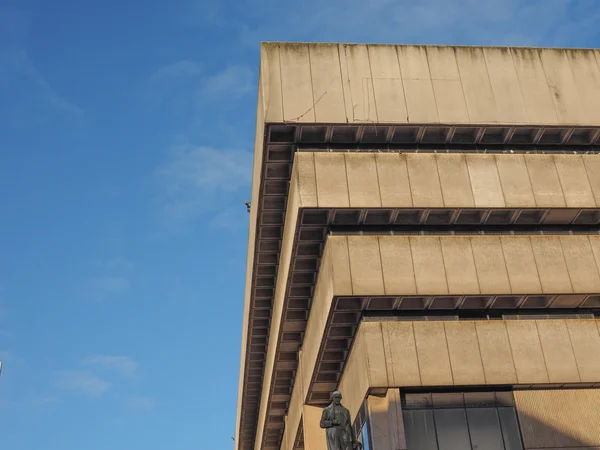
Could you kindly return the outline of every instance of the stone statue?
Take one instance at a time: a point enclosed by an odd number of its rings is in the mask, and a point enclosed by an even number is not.
[[[362,449],[362,444],[355,439],[354,433],[352,427],[349,410],[342,406],[341,401],[342,397],[341,392],[337,391],[332,394],[332,403],[323,410],[322,417],[320,423],[320,427],[326,429],[327,450],[349,450]]]

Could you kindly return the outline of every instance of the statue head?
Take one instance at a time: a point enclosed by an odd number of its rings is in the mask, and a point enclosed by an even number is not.
[[[341,404],[342,396],[341,392],[337,391],[335,391],[334,393],[333,391],[332,398],[333,404],[336,405],[336,406]]]

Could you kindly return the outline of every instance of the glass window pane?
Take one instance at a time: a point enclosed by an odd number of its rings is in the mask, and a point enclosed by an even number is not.
[[[361,434],[361,442],[363,445],[363,450],[369,450],[371,449],[370,444],[370,440],[369,433],[368,424],[369,423],[365,422],[362,429]]]
[[[505,448],[507,450],[523,450],[518,422],[517,419],[515,408],[503,407],[498,409],[498,412],[501,425]]]
[[[442,409],[434,411],[434,415],[438,440],[439,450],[460,450],[471,449],[466,417],[464,409]]]
[[[504,450],[503,439],[497,412],[495,408],[473,408],[467,410],[467,415],[472,448],[486,450]]]
[[[433,414],[433,410],[404,410],[403,415],[407,445],[408,450],[438,450]]]

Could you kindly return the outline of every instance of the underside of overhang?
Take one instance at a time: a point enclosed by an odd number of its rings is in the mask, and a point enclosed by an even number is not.
[[[302,404],[323,405],[329,402],[331,391],[338,389],[360,320],[400,319],[408,321],[421,320],[532,319],[568,317],[591,317],[600,310],[600,275],[596,266],[600,251],[600,236],[587,237],[575,236],[468,236],[379,236],[331,237],[327,241],[302,347],[286,424],[287,438],[295,437]],[[580,264],[590,264],[592,269],[584,275],[574,273],[580,270]],[[386,372],[385,361],[378,361],[373,370]],[[394,385],[375,382],[369,387],[384,387]],[[346,385],[344,390],[350,395],[354,387]],[[288,412],[271,410],[274,415]],[[564,380],[571,383],[588,380]],[[401,386],[413,385],[405,380]]]
[[[448,154],[425,150],[420,152],[362,153],[363,147],[341,153],[311,152],[291,144],[266,145],[263,163],[260,200],[258,211],[254,265],[242,403],[241,442],[244,448],[253,448],[257,422],[269,419],[266,409],[259,415],[268,347],[288,349],[268,371],[269,385],[278,406],[287,408],[292,386],[273,377],[273,371],[288,372],[293,376],[297,366],[296,350],[302,341],[324,242],[329,233],[417,234],[430,233],[464,234],[481,233],[597,233],[600,211],[596,198],[600,198],[600,157],[585,153],[569,159],[558,154],[527,154],[527,147],[513,146],[513,154],[505,150],[486,156],[478,152],[477,161],[457,147]],[[264,442],[270,449],[281,437],[283,418],[272,418]],[[282,304],[278,306],[274,300],[278,284],[282,284]],[[277,333],[272,332],[274,312],[278,312],[276,321]],[[281,279],[281,263],[287,264],[286,275]],[[421,192],[435,192],[433,196],[423,198]],[[336,174],[342,177],[343,183],[335,182]],[[398,184],[403,180],[408,184],[404,187]],[[539,179],[545,182],[540,191]],[[492,184],[487,181],[491,172]]]

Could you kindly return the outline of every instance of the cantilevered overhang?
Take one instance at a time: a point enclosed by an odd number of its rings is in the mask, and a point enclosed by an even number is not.
[[[440,316],[446,313],[465,315],[477,311],[515,315],[534,310],[538,316],[565,311],[584,313],[600,309],[600,235],[458,236],[449,235],[381,236],[329,236],[326,243],[303,342],[286,424],[287,443],[295,440],[303,404],[324,405],[329,401],[331,391],[338,388],[356,331],[364,315],[402,315],[408,320],[416,315]],[[407,358],[405,370],[393,375],[385,366],[396,361],[400,352],[407,349],[408,341],[393,355],[383,356],[383,347],[368,350],[370,360],[369,375],[346,383],[346,394],[351,404],[358,408],[368,387],[455,385],[468,384],[600,383],[600,368],[596,362],[600,354],[600,344],[595,346],[584,363],[596,368],[582,378],[577,370],[566,377],[550,377],[536,370],[522,371],[519,377],[500,376],[505,368],[497,367],[475,383],[467,382],[463,372],[470,366],[459,367],[450,376],[431,359],[422,361],[422,373],[416,377]],[[440,336],[433,330],[430,340]]]
[[[280,440],[285,412],[298,362],[297,357],[310,311],[315,279],[325,239],[331,230],[343,232],[419,234],[441,232],[433,226],[445,226],[445,233],[502,232],[519,233],[584,231],[597,234],[600,211],[592,186],[598,186],[600,174],[592,169],[600,160],[597,155],[496,155],[365,153],[296,152],[283,228],[283,215],[278,215],[280,231],[275,235],[282,241],[273,259],[261,259],[260,252],[255,276],[257,289],[267,290],[275,299],[257,297],[255,312],[259,315],[252,324],[256,330],[264,330],[263,346],[250,347],[250,352],[266,357],[259,422],[259,438],[265,426],[264,440],[269,447]],[[277,280],[268,281],[275,269],[268,268],[279,263]],[[274,238],[261,234],[260,241],[273,244]],[[265,337],[270,324],[269,341]],[[277,408],[271,411],[271,402]]]
[[[526,49],[324,44],[273,44],[262,44],[246,283],[236,442],[238,448],[250,449],[254,446],[265,358],[264,352],[271,321],[270,313],[279,266],[284,218],[294,153],[309,146],[331,151],[435,151],[491,153],[514,152],[598,152],[600,115],[600,82],[597,50]],[[587,159],[587,169],[600,171],[599,159]],[[429,216],[424,205],[414,204],[410,207],[421,211],[423,220]],[[587,218],[578,220],[594,221],[594,212],[587,211]],[[596,197],[600,188],[591,181]],[[518,207],[505,202],[512,213]]]

